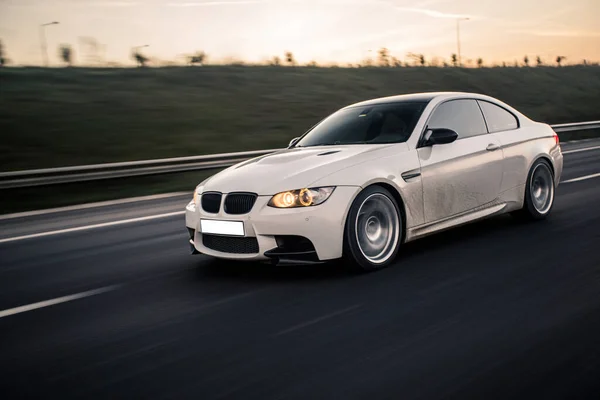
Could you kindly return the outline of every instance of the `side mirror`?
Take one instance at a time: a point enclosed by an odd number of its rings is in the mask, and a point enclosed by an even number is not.
[[[292,147],[293,146],[299,141],[300,137],[295,137],[297,138],[292,139],[289,143],[288,147]]]
[[[453,130],[445,128],[436,128],[432,129],[427,129],[424,139],[424,146],[430,146],[440,144],[446,144],[454,142],[458,138],[458,134]]]

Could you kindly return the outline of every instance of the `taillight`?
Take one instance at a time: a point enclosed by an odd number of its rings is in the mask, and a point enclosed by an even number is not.
[[[559,137],[557,133],[554,133],[555,144],[558,145],[559,143]]]

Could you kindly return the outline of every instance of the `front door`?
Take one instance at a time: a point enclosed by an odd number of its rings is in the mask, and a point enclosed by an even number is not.
[[[482,206],[495,200],[499,196],[503,172],[503,155],[499,141],[488,133],[480,108],[474,100],[460,99],[442,103],[435,109],[428,123],[428,128],[448,128],[458,132],[458,139],[452,143],[418,148],[423,188],[424,214],[426,223],[438,221]]]

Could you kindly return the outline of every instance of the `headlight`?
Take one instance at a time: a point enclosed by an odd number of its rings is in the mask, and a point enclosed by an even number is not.
[[[334,191],[335,187],[319,187],[317,188],[305,188],[278,193],[271,198],[268,204],[269,206],[277,208],[286,208],[305,207],[318,205],[326,201]]]

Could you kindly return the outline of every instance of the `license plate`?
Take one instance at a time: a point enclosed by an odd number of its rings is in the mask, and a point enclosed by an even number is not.
[[[227,221],[211,220],[201,219],[200,223],[201,227],[201,232],[208,234],[214,234],[236,236],[244,236],[244,225],[242,221]]]

